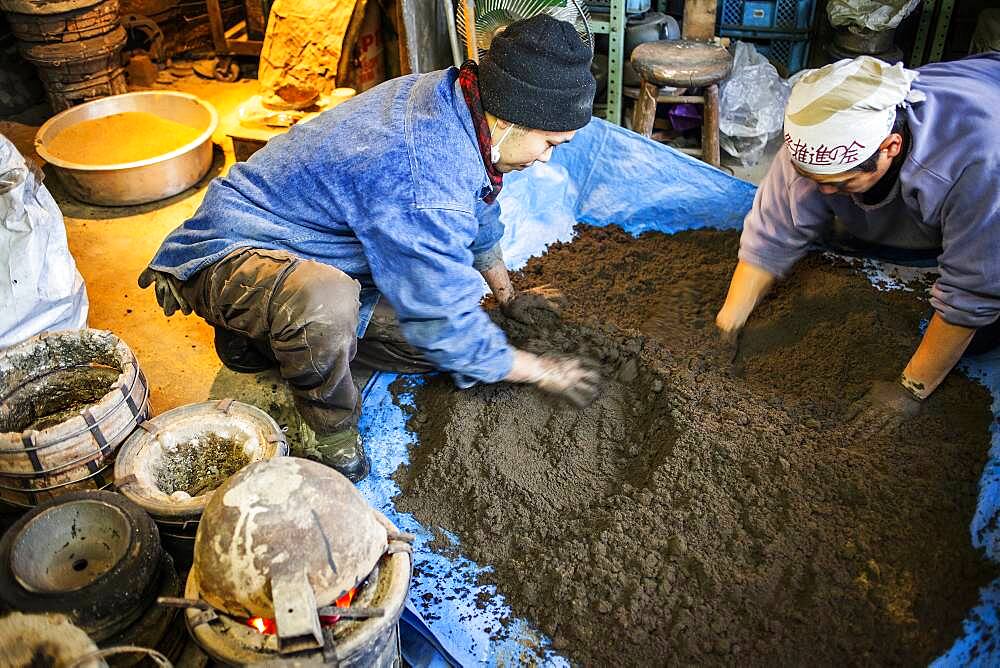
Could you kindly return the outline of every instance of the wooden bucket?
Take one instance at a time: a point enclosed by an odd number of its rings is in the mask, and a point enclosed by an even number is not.
[[[64,13],[78,10],[98,4],[104,0],[0,0],[0,8],[7,12],[38,15]]]
[[[35,66],[48,95],[53,110],[57,112],[86,101],[127,92],[127,88],[121,56],[121,52],[127,41],[126,31],[120,26],[110,32],[100,36],[76,42],[49,44],[20,44],[23,57]]]
[[[70,491],[106,487],[113,482],[113,462],[119,446],[150,414],[148,384],[133,353],[125,343],[106,330],[83,329],[43,334],[0,352],[0,500],[15,506],[30,507]]]
[[[95,5],[62,13],[50,14],[33,14],[7,13],[7,20],[15,37],[23,42],[34,43],[48,43],[75,42],[99,36],[110,32],[120,25],[118,0],[104,0]]]

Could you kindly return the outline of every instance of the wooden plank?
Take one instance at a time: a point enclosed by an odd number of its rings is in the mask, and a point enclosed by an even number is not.
[[[349,23],[342,42],[342,46],[336,78],[337,86],[345,87],[353,84],[352,59],[352,54],[363,23],[368,0],[356,0]]]
[[[719,131],[719,94],[718,85],[714,84],[704,88],[705,104],[703,110],[703,121],[702,142],[703,160],[716,167],[720,165],[721,161]]]
[[[401,75],[412,74],[412,69],[409,56],[408,40],[403,15],[403,5],[402,0],[393,0],[394,8],[394,22],[397,28],[397,34],[399,38],[399,60]],[[448,19],[450,24],[454,27],[454,14]]]
[[[234,55],[259,56],[262,50],[263,42],[256,40],[227,40],[225,47],[226,48],[225,55]]]
[[[245,23],[247,35],[250,39],[263,40],[265,32],[267,18],[264,14],[264,4],[263,0],[244,0],[244,4],[247,18]]]
[[[660,94],[657,98],[657,103],[681,103],[704,104],[704,97],[700,95],[673,95],[667,92],[662,91],[683,90],[683,89],[662,88]],[[639,97],[640,89],[636,87],[625,87],[623,90],[626,97],[635,99]]]
[[[227,47],[220,0],[206,0],[207,11],[210,23],[214,47],[218,54],[225,55]]]
[[[241,20],[228,29],[225,34],[227,41],[231,41],[243,39],[246,37],[246,20]]]
[[[717,0],[685,0],[683,16],[683,39],[708,41],[715,36],[715,30],[717,7]]]

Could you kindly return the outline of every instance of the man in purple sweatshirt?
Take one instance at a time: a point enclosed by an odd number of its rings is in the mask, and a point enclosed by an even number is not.
[[[811,247],[836,245],[837,238],[877,251],[880,247],[936,257],[940,273],[929,298],[935,312],[922,340],[896,382],[876,381],[862,400],[853,422],[855,433],[866,435],[895,428],[914,414],[966,352],[980,352],[998,343],[1000,306],[1000,144],[1000,54],[992,53],[959,61],[931,64],[912,72],[866,56],[829,65],[806,75],[794,86],[785,114],[785,143],[757,193],[742,234],[738,261],[724,305],[715,320],[724,338],[733,341],[762,297]]]

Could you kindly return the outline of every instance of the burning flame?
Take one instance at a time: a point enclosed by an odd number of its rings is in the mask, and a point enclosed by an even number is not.
[[[277,633],[277,626],[275,620],[257,616],[247,618],[246,624],[261,634],[274,635]],[[353,588],[342,596],[338,598],[334,604],[336,607],[345,608],[350,607],[357,590]],[[336,623],[340,618],[339,616],[320,615],[320,622],[324,625],[331,625]]]
[[[335,605],[337,607],[346,608],[350,606],[355,596],[357,590],[356,588],[352,588],[342,596],[336,600]]]
[[[272,635],[276,633],[276,624],[274,620],[256,616],[247,619],[247,625],[255,629],[258,633]]]

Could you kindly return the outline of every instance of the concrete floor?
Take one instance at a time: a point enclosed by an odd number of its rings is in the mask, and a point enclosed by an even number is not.
[[[213,349],[213,329],[197,317],[177,314],[167,319],[158,307],[152,289],[140,290],[135,281],[167,234],[194,213],[202,200],[208,181],[229,169],[234,160],[231,140],[226,136],[239,105],[257,92],[256,80],[227,83],[205,80],[192,75],[161,87],[192,93],[214,104],[220,116],[220,126],[214,137],[216,148],[215,162],[209,174],[193,188],[167,200],[136,207],[95,207],[74,200],[62,189],[55,174],[47,166],[45,183],[63,210],[70,248],[86,284],[90,302],[89,326],[112,331],[133,349],[150,382],[153,415],[183,404],[230,396],[257,404],[290,428],[293,446],[300,426],[286,389],[274,372],[250,377],[233,373],[222,367]],[[0,121],[0,129],[25,155],[43,163],[32,148],[37,125]],[[759,182],[766,170],[768,160],[755,168],[734,170],[739,177]]]
[[[208,182],[234,163],[231,140],[227,136],[228,122],[239,105],[257,92],[256,80],[227,83],[209,81],[192,76],[161,87],[193,93],[215,105],[220,117],[220,126],[213,138],[216,144],[214,164],[208,175],[192,188],[167,200],[135,207],[100,207],[83,204],[71,198],[62,188],[51,167],[45,166],[45,182],[64,214],[70,250],[85,281],[90,302],[89,326],[112,331],[132,348],[150,382],[153,415],[180,405],[230,396],[259,405],[292,430],[291,437],[299,426],[289,395],[275,372],[252,376],[236,374],[222,367],[214,351],[212,328],[198,317],[176,314],[168,319],[158,307],[152,289],[139,290],[136,281],[165,236],[194,213],[201,202]],[[44,165],[33,149],[33,140],[38,124],[0,122],[0,131],[17,145],[23,154]]]

